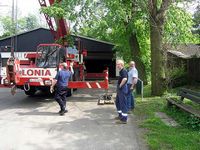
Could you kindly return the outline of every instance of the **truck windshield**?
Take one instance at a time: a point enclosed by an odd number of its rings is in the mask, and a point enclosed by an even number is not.
[[[40,57],[38,57],[36,61],[36,65],[39,67],[48,68],[46,67],[51,68],[57,67],[57,52],[59,48],[58,46],[46,45],[48,46],[44,45],[46,46],[39,46],[37,51]]]

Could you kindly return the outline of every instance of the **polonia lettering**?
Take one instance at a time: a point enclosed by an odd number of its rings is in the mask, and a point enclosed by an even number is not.
[[[50,70],[33,70],[29,69],[27,70],[21,70],[21,73],[19,73],[23,76],[51,76],[51,74]]]

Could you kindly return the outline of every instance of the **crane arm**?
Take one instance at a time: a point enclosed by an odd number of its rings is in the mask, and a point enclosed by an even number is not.
[[[51,17],[50,17],[46,14],[44,14],[46,20],[52,34],[54,38],[54,40],[59,40],[57,39],[63,38],[67,35],[69,34],[69,28],[67,23],[63,17],[58,19],[56,18],[54,18],[57,26],[57,29],[54,28]],[[41,7],[47,7],[47,4],[45,0],[38,0],[40,4]],[[49,0],[50,7],[51,6],[54,4],[55,0]],[[61,2],[61,0],[58,0],[58,2]]]

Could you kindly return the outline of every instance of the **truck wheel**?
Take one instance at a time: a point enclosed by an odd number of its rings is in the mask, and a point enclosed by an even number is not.
[[[31,96],[33,96],[35,94],[36,90],[34,87],[30,87],[30,90],[26,91],[24,91],[26,95]]]

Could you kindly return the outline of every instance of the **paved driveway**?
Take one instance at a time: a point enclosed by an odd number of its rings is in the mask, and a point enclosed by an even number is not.
[[[101,90],[77,90],[72,97],[69,97],[67,103],[69,112],[64,116],[59,116],[58,114],[59,108],[57,104],[53,99],[53,97],[47,96],[40,93],[33,97],[28,97],[20,89],[15,96],[11,96],[9,89],[1,89],[0,90],[0,150],[140,150],[145,150],[146,146],[141,142],[140,133],[134,119],[134,115],[130,115],[128,124],[122,125],[115,124],[115,120],[113,119],[116,115],[115,109],[115,105],[97,105],[98,96],[104,92]]]

